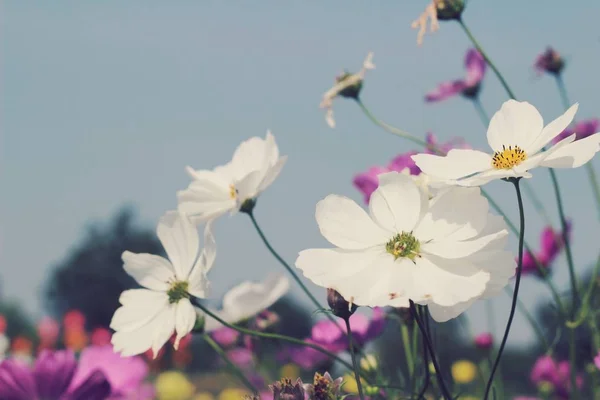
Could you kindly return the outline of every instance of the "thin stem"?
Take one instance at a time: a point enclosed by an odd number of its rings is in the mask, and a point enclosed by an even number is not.
[[[250,381],[236,365],[230,360],[226,353],[208,334],[204,334],[203,337],[204,339],[223,360],[224,360],[231,370],[246,387],[254,393],[258,395],[259,391]]]
[[[419,400],[423,398],[425,398],[425,394],[430,383],[430,382],[429,359],[428,354],[427,344],[425,340],[423,340],[423,350],[422,348],[423,353],[425,372],[425,379],[424,384],[421,390],[418,395],[417,399]],[[415,314],[415,321],[417,317]],[[416,334],[415,337],[417,336]]]
[[[508,85],[508,84],[500,72],[495,65],[484,51],[462,19],[458,19],[458,23],[462,28],[473,44],[480,53],[490,67],[494,72],[504,88],[511,98],[515,99],[516,97]]]
[[[525,220],[523,203],[519,184],[520,178],[513,179],[510,181],[514,184],[517,196],[520,218],[520,228],[518,250],[518,263],[517,267],[514,294],[510,312],[504,335],[500,346],[486,386],[484,400],[487,400],[493,381],[494,376],[499,364],[504,348],[506,344],[512,323],[515,313],[517,303],[522,271],[525,225]]]
[[[414,362],[410,342],[410,336],[408,330],[408,326],[402,322],[401,327],[401,333],[406,360],[408,369],[409,377],[412,383],[414,371]]]
[[[570,374],[570,389],[571,387],[570,399],[576,400],[579,399],[578,387],[577,386],[576,350],[576,328],[569,328],[569,352]]]
[[[348,342],[354,371],[355,377],[357,383],[358,393],[361,400],[364,400],[364,395],[362,387],[360,372],[357,362],[352,337],[351,327],[349,322],[349,318],[343,318],[347,329],[348,337]]]
[[[600,186],[593,166],[592,162],[587,162],[585,166],[589,181],[593,191],[595,199],[599,214],[600,216]]]
[[[538,339],[542,344],[546,351],[550,350],[550,345],[544,335],[541,329],[538,325],[535,319],[527,309],[520,299],[517,299],[517,307],[519,310],[528,321],[532,327]],[[504,290],[509,297],[513,298],[514,292],[510,286],[506,286]]]
[[[365,115],[375,124],[381,127],[386,131],[402,138],[407,139],[415,143],[424,147],[428,146],[427,142],[407,132],[397,128],[382,121],[375,117],[367,107],[363,103],[360,99],[355,100]]]
[[[478,96],[472,98],[472,102],[476,111],[480,118],[483,125],[487,128],[487,127],[489,123],[489,117],[486,112]]]
[[[561,74],[555,74],[556,82],[559,93],[563,107],[564,107],[566,111],[571,105],[567,91]]]
[[[410,308],[419,327],[423,339],[431,357],[434,368],[436,372],[438,383],[442,392],[443,397],[447,400],[451,400],[452,396],[448,390],[443,379],[442,372],[440,367],[436,359],[433,347],[427,334],[427,329],[424,324],[417,312],[416,306],[412,300],[408,300],[410,301]],[[425,367],[428,369],[428,366]]]

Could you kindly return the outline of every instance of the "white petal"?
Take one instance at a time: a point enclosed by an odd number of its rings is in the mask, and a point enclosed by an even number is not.
[[[495,151],[502,151],[504,146],[518,146],[523,149],[540,135],[543,128],[543,121],[542,117],[536,108],[527,102],[520,102],[513,100],[509,100],[504,103],[499,111],[495,113],[490,122],[487,133],[488,142],[491,148]]]
[[[317,285],[327,288],[345,279],[354,276],[370,266],[379,255],[386,254],[383,245],[379,248],[373,248],[362,251],[357,251],[337,249],[309,249],[301,251],[295,263],[296,267],[302,270],[305,276]]]
[[[542,166],[553,168],[576,168],[590,161],[600,149],[600,133],[596,133],[584,139],[577,140],[562,147],[545,158],[541,163]]]
[[[338,195],[329,195],[318,203],[316,207],[316,219],[321,233],[330,243],[341,248],[348,249],[363,249],[387,242],[391,238],[389,233],[380,228],[369,216],[365,211],[352,200]]]
[[[469,240],[461,241],[450,240],[434,241],[427,243],[421,244],[421,249],[422,253],[430,254],[448,259],[456,259],[466,257],[482,249],[492,242],[509,234],[507,231],[501,231],[499,232]]]
[[[331,128],[335,128],[336,124],[334,117],[333,109],[330,105],[327,109],[325,118],[326,120],[327,125]]]
[[[178,349],[180,340],[189,333],[190,333],[193,328],[195,324],[196,318],[196,313],[194,308],[188,299],[183,298],[176,304],[175,311],[175,322],[176,338],[174,344],[175,351]]]
[[[265,175],[266,170],[258,170],[252,172],[245,176],[240,180],[236,182],[235,187],[237,191],[237,205],[240,206],[246,200],[254,198],[257,196],[259,186],[263,179]]]
[[[368,303],[370,307],[381,306],[408,307],[414,285],[413,280],[415,266],[411,260],[407,259],[402,259],[394,260],[391,255],[386,254],[380,258],[380,262],[377,271],[371,271],[371,274],[377,273],[377,280],[375,284],[369,287],[362,288],[369,298],[365,300],[365,296],[360,296],[359,301]]]
[[[391,172],[378,175],[379,185],[370,197],[369,207],[372,218],[382,227],[388,231],[398,233],[412,231],[421,216],[422,208],[427,206],[427,196],[420,190],[411,177],[397,172]]]
[[[205,226],[204,233],[204,247],[200,254],[188,279],[189,285],[188,292],[195,297],[206,298],[209,284],[206,274],[213,266],[216,255],[216,242],[212,233],[212,221],[208,221]]]
[[[287,293],[290,285],[289,280],[286,276],[276,274],[272,274],[263,282],[258,283],[247,281],[240,284],[230,290],[224,295],[223,302],[223,314],[228,316],[227,322],[236,323],[256,315],[271,306]]]
[[[441,306],[437,304],[433,303],[429,304],[428,308],[431,316],[437,323],[446,322],[449,320],[457,317],[468,309],[477,299],[471,299],[471,300],[464,302],[451,306]]]
[[[260,193],[262,192],[273,183],[280,173],[287,160],[287,156],[284,156],[279,159],[270,167],[269,167],[264,176],[262,181],[259,186],[257,192]]]
[[[489,280],[489,273],[478,269],[474,266],[461,260],[460,262],[454,262],[437,257],[427,256],[423,256],[415,259],[416,265],[415,272],[413,277],[414,287],[413,297],[414,301],[431,300],[431,302],[444,306],[452,306],[479,296],[484,292],[486,284]]]
[[[523,171],[527,171],[536,167],[540,166],[543,161],[552,154],[563,147],[574,141],[576,137],[576,134],[573,134],[568,137],[563,139],[550,148],[544,151],[538,153],[528,158],[523,162],[512,169],[518,173],[522,173]]]
[[[228,211],[236,207],[236,200],[230,196],[230,184],[233,182],[228,182],[222,178],[219,174],[211,171],[203,171],[203,173],[184,190],[177,193],[179,211],[189,215],[196,221],[204,221],[224,214]]]
[[[266,148],[265,151],[266,157],[266,161],[269,166],[273,166],[280,159],[279,154],[279,150],[274,136],[269,129],[266,134],[265,143]]]
[[[241,143],[235,151],[233,155],[231,163],[236,173],[237,180],[241,179],[252,172],[257,171],[262,171],[266,170],[268,158],[272,155],[267,153],[267,144],[265,139],[258,137],[253,137]]]
[[[127,273],[133,277],[141,286],[153,290],[166,292],[169,287],[168,281],[175,277],[175,272],[170,262],[164,258],[159,256],[145,253],[139,254],[126,251],[122,254],[123,267]]]
[[[472,238],[482,231],[487,222],[488,210],[488,201],[480,193],[480,188],[451,188],[443,191],[431,200],[429,209],[415,230],[414,235],[419,241],[440,240],[462,240]]]
[[[197,229],[184,214],[176,211],[168,211],[160,220],[157,229],[157,234],[174,268],[177,280],[187,280],[197,257],[199,248],[199,238]]]
[[[152,348],[154,358],[156,358],[160,349],[161,349],[173,334],[175,330],[175,324],[176,304],[171,304],[156,317],[156,326],[154,326],[154,334]]]
[[[518,172],[513,169],[491,169],[486,171],[485,171],[467,178],[462,179],[458,181],[454,182],[454,184],[462,186],[467,187],[481,186],[495,180],[514,177],[531,178],[531,174],[527,172]]]
[[[123,292],[119,299],[122,306],[118,308],[113,316],[110,324],[110,328],[116,331],[123,331],[128,332],[137,330],[147,324],[159,314],[169,303],[169,299],[167,294],[163,292],[158,292],[145,289],[131,289]]]
[[[428,154],[421,154],[413,155],[412,158],[420,169],[426,174],[437,180],[444,179],[457,179],[469,176],[476,173],[490,169],[492,165],[492,157],[488,154],[480,151],[467,149],[451,149],[446,156],[440,156]]]
[[[523,148],[527,153],[533,155],[541,149],[553,139],[564,131],[570,124],[573,120],[578,108],[578,102],[572,106],[562,115],[551,122],[545,127],[543,129],[539,136],[533,140],[534,141]]]

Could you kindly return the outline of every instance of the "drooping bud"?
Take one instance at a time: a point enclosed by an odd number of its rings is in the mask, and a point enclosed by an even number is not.
[[[274,396],[273,400],[304,400],[305,396],[304,385],[299,377],[294,384],[292,380],[288,378],[284,378],[268,387],[273,391]]]
[[[355,312],[358,307],[354,304],[350,303],[338,292],[335,289],[329,288],[327,290],[327,302],[333,313],[335,315],[343,319],[347,319]]]
[[[434,0],[436,8],[438,20],[445,20],[443,21],[452,20],[459,20],[461,16],[465,6],[464,0]]]
[[[557,51],[550,47],[548,47],[545,52],[539,55],[536,60],[534,66],[539,75],[545,72],[555,75],[559,75],[565,67],[565,62],[564,60]]]

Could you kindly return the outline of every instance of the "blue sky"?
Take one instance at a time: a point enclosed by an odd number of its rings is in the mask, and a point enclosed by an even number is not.
[[[165,211],[176,207],[175,193],[189,184],[183,167],[210,168],[228,161],[238,142],[271,129],[289,161],[277,182],[260,198],[255,215],[279,252],[292,263],[300,249],[325,245],[314,220],[314,205],[329,193],[341,193],[360,201],[361,197],[351,184],[352,175],[370,166],[386,163],[396,154],[415,147],[374,127],[349,100],[335,103],[337,129],[329,130],[318,107],[320,97],[343,68],[358,70],[367,51],[374,51],[377,69],[367,76],[362,100],[383,120],[421,136],[431,130],[443,139],[461,135],[476,147],[485,146],[485,131],[471,104],[459,98],[429,106],[422,101],[424,93],[442,81],[463,76],[463,55],[470,46],[457,24],[445,23],[418,48],[410,22],[423,10],[426,1],[346,1],[342,2],[210,1],[121,1],[2,2],[1,21],[1,171],[2,187],[0,271],[2,295],[22,301],[30,311],[40,313],[39,294],[51,264],[63,258],[82,236],[88,223],[104,220],[126,203],[137,205],[142,222],[151,228]],[[534,103],[548,122],[563,111],[552,79],[535,77],[531,65],[536,55],[551,43],[570,61],[564,77],[573,100],[580,102],[579,118],[600,116],[597,72],[600,68],[600,43],[597,22],[600,4],[592,0],[573,2],[530,0],[526,9],[522,0],[491,2],[470,0],[464,18],[521,98]],[[216,231],[219,253],[212,277],[215,296],[244,279],[259,279],[280,267],[260,243],[246,216],[219,220]],[[574,219],[574,248],[577,265],[582,270],[596,257],[599,226],[585,173],[581,170],[558,171],[570,216]],[[494,76],[487,74],[481,100],[490,115],[507,99]],[[546,171],[537,171],[531,183],[556,222],[555,204]],[[514,219],[517,215],[512,187],[497,181],[486,187]],[[522,286],[523,300],[532,308],[548,291],[529,277]],[[536,246],[542,221],[528,203],[527,238]],[[503,295],[495,303],[497,326],[504,326],[509,301]],[[474,331],[485,330],[483,305],[470,312]],[[566,287],[567,271],[562,257],[556,265],[555,277],[560,287]],[[519,318],[515,344],[532,337],[524,321]],[[311,285],[322,300],[324,292]]]

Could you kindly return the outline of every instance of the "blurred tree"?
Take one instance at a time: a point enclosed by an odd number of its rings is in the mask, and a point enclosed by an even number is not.
[[[44,307],[55,317],[60,318],[69,310],[77,309],[84,313],[88,328],[108,327],[113,314],[119,305],[118,299],[122,291],[136,287],[136,282],[123,270],[121,256],[123,251],[127,250],[138,253],[164,254],[163,248],[153,230],[140,228],[134,224],[134,210],[130,207],[123,207],[113,218],[106,228],[97,223],[91,226],[87,235],[63,260],[54,266],[45,293],[47,302]]]
[[[27,314],[18,304],[19,303],[8,302],[4,299],[0,299],[0,314],[4,317],[6,324],[6,330],[5,334],[10,338],[14,338],[16,336],[23,336],[32,340],[36,340],[36,330],[31,320]]]

